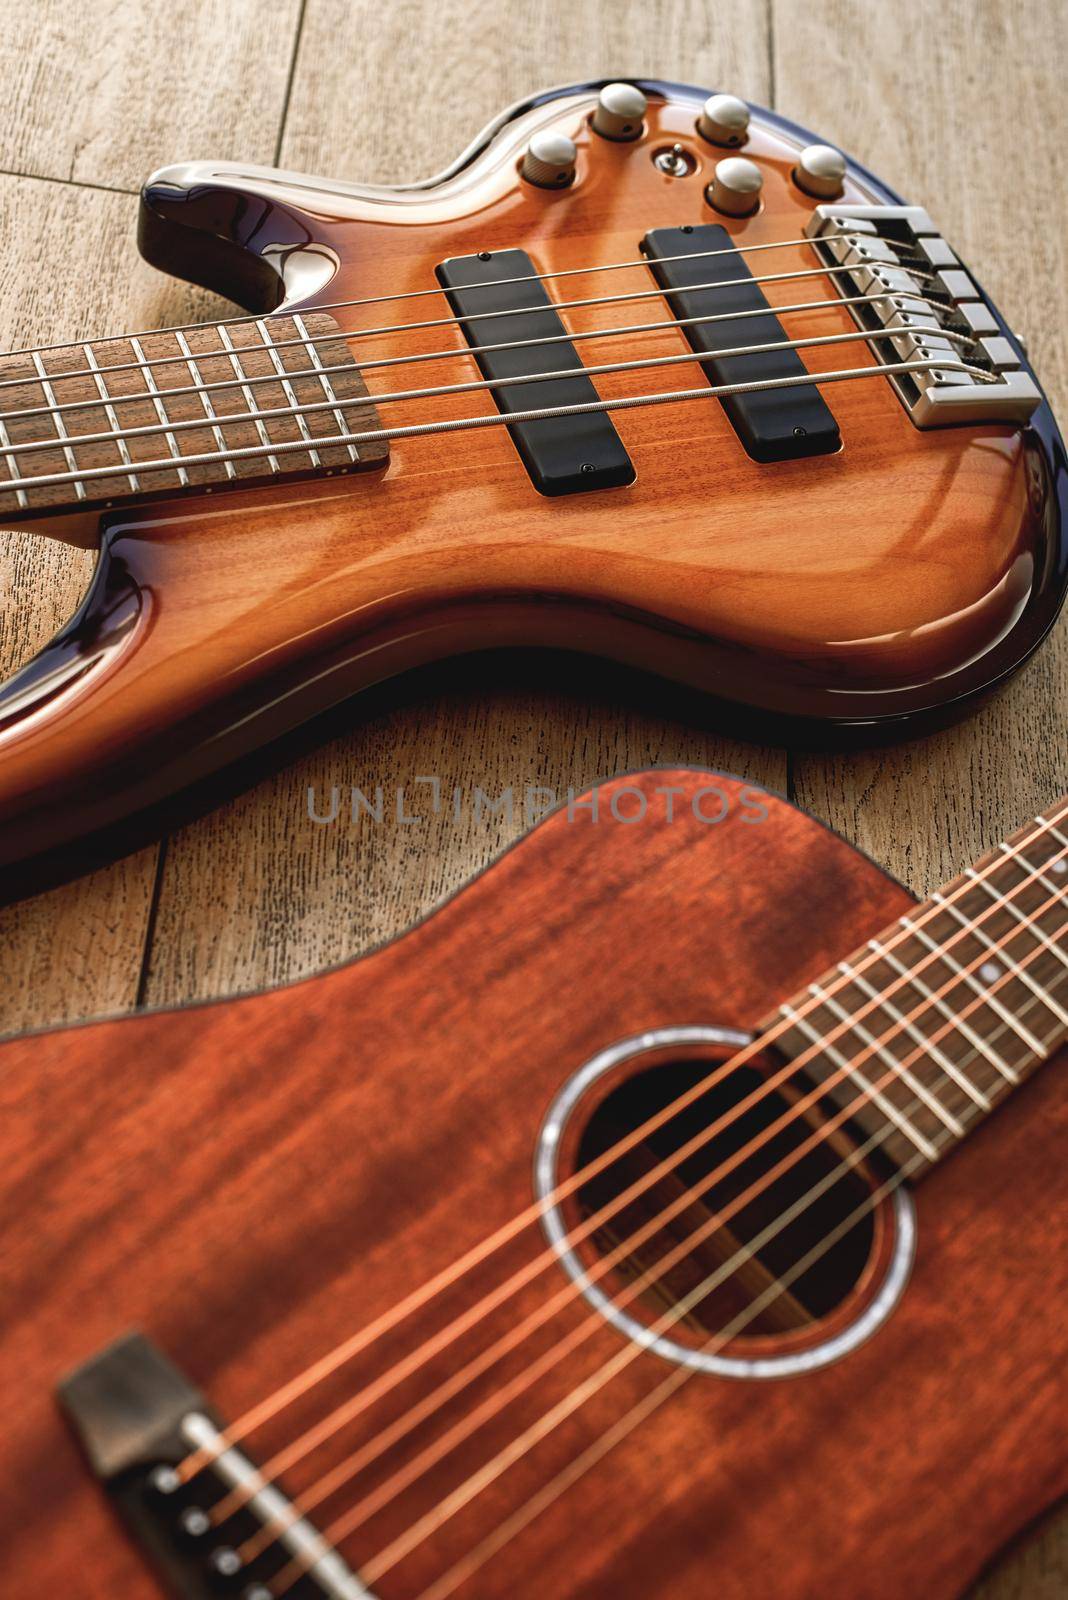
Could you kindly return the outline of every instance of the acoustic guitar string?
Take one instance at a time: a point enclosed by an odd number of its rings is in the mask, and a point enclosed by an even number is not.
[[[418,1594],[415,1600],[444,1600],[593,1467],[695,1375],[694,1369],[680,1365],[549,1481],[479,1543]],[[715,1354],[739,1334],[788,1287],[814,1265],[829,1249],[904,1183],[922,1159],[918,1154],[890,1177],[808,1253],[754,1301],[700,1347],[702,1354]],[[279,1597],[285,1591],[270,1590]]]
[[[532,1222],[539,1220],[545,1208],[562,1200],[679,1113],[732,1072],[796,1025],[792,1020],[775,1024],[677,1100],[655,1115],[524,1212],[395,1307],[348,1340],[235,1422],[227,1432],[226,1442],[235,1443],[377,1339],[398,1322],[464,1274]],[[551,1250],[479,1302],[475,1308],[430,1340],[365,1391],[370,1404],[435,1353],[556,1258]],[[821,1045],[807,1049],[733,1111],[729,1120],[779,1086],[838,1036],[913,977],[911,971],[891,983],[880,996],[864,1005],[854,1016],[821,1036]],[[604,1220],[606,1216],[642,1191],[703,1143],[698,1138],[632,1188],[563,1241],[573,1245]],[[949,906],[1011,858],[1031,868],[1021,852],[1049,831],[1059,840],[1055,825],[1060,816],[1050,822],[1041,818],[1041,825],[1014,846],[1004,846],[1008,856],[998,857],[952,896],[944,899],[943,906]],[[336,1429],[321,1422],[268,1463],[269,1470],[278,1470],[298,1459],[297,1447],[312,1448]],[[947,940],[932,954],[925,955],[913,970],[918,973],[1001,906],[997,902]],[[212,1460],[212,1452],[194,1451],[183,1464],[180,1472],[186,1481]],[[941,906],[905,928],[883,948],[891,950],[940,913]],[[1000,897],[1006,903],[1051,867],[1048,861],[1013,888],[1010,895]],[[352,1419],[357,1401],[364,1410],[363,1396],[358,1396],[336,1411],[326,1423],[341,1415],[342,1422]],[[853,978],[844,978],[828,988],[831,994],[847,986]],[[883,957],[877,956],[861,962],[856,970],[864,971]],[[800,1015],[816,1010],[822,1000],[804,1007]],[[876,1042],[880,1045],[899,1031],[896,1027]],[[858,1066],[870,1052],[862,1052],[852,1065]],[[842,1074],[837,1074],[823,1086],[828,1088]],[[914,1014],[920,1014],[930,1002],[930,998]],[[1068,840],[1058,857],[1068,852]],[[957,978],[944,987],[951,988]]]
[[[631,1341],[489,1461],[382,1550],[358,1565],[363,1582],[374,1584],[420,1544],[552,1432],[590,1398],[645,1353],[645,1345]],[[649,1327],[655,1338],[674,1327],[710,1290],[719,1268]],[[766,1295],[776,1298],[812,1264],[814,1251],[810,1251],[784,1275],[780,1275],[744,1313],[746,1323],[763,1308]],[[324,1538],[336,1548],[347,1535],[344,1517],[326,1528]],[[813,1249],[825,1254],[845,1224],[841,1223]],[[720,1331],[709,1343],[735,1336],[737,1317],[728,1326],[733,1332]],[[1026,966],[1043,952],[1040,946],[1028,954],[1020,964]],[[1068,920],[1058,928],[1053,938],[1061,939],[1068,931]],[[273,1585],[276,1596],[284,1595],[293,1582],[286,1582],[281,1589]],[[919,1161],[919,1153],[906,1164],[909,1172]],[[857,1219],[854,1212],[846,1221],[852,1227]],[[295,1582],[302,1572],[298,1565]],[[941,1032],[953,1025],[947,1022]]]
[[[498,378],[488,378],[368,395],[375,407],[392,403],[511,388],[585,375],[587,377],[708,362],[708,353],[691,352],[584,366],[580,372],[573,368]],[[85,446],[162,434],[175,434],[249,422],[337,411],[340,403],[336,397],[323,400],[219,414],[209,421],[204,416],[178,421],[168,419],[149,424],[67,436],[70,442]],[[740,345],[715,352],[718,360],[864,341],[902,338],[902,329],[888,327],[884,329],[851,331]],[[59,447],[56,437],[0,445],[0,457],[21,457],[27,454],[54,451]],[[944,329],[937,337],[974,347],[978,343],[973,336]],[[330,443],[329,437],[308,439],[305,446],[310,451]],[[35,480],[19,478],[10,482],[21,487]],[[172,466],[183,458],[171,457]]]
[[[445,286],[437,284],[429,288],[375,296],[319,302],[303,301],[288,308],[284,303],[270,311],[211,320],[200,323],[141,329],[132,334],[96,336],[77,343],[103,344],[172,333],[249,324],[264,319],[287,317],[445,294]],[[627,260],[487,281],[470,287],[486,289],[608,271],[634,269],[651,265],[647,256]],[[780,248],[815,245],[819,241],[806,235],[792,239],[778,240],[751,245],[737,244],[713,250],[687,252],[657,259],[667,262],[685,261],[724,255],[743,255]],[[6,351],[1,359],[70,348],[70,341],[58,341],[51,344]],[[850,228],[835,237],[871,241],[872,235]],[[881,241],[900,255],[902,247],[890,239]]]
[[[571,332],[478,345],[464,345],[379,358],[308,367],[285,373],[289,379],[313,379],[357,371],[361,374],[381,368],[447,360],[537,346],[602,339],[768,316],[769,309],[759,308],[734,312],[723,312]],[[916,299],[933,313],[942,314],[945,308],[927,300],[919,290],[898,289],[852,296],[843,296],[771,306],[769,312],[778,317],[801,312],[872,304],[886,300]],[[125,395],[110,395],[10,411],[0,411],[0,421],[22,420],[31,417],[133,404],[145,404],[145,390]],[[158,389],[147,398],[166,398],[235,389],[280,381],[280,375],[275,371]],[[223,359],[227,351],[192,353],[185,363]],[[235,347],[235,354],[264,353],[279,347],[275,344]],[[93,376],[87,369],[76,369],[49,376],[49,380]],[[297,342],[309,348],[348,337],[340,334]],[[919,331],[937,336],[950,335],[942,323]],[[151,366],[152,362],[129,363],[129,371]],[[31,386],[37,380],[26,378]]]
[[[291,1499],[288,1513],[269,1520],[237,1549],[245,1566],[255,1560],[299,1518],[308,1515],[470,1384],[570,1302],[574,1285],[568,1282],[554,1296],[388,1426]],[[433,1465],[580,1344],[606,1325],[600,1311],[595,1312],[476,1409],[362,1499],[345,1517],[344,1538],[426,1472]],[[852,1116],[865,1097],[860,1097],[843,1107],[772,1168],[662,1256],[611,1303],[619,1311],[726,1223]],[[701,1179],[584,1271],[584,1287],[596,1283],[627,1256],[714,1188],[720,1177],[715,1172]],[[898,1131],[889,1122],[851,1155],[851,1160],[822,1179],[726,1264],[728,1278],[744,1255],[748,1259],[859,1160]],[[819,1087],[796,1109],[800,1112],[817,1103],[825,1091]],[[991,1043],[1009,1030],[1002,1021],[986,1035]],[[925,1103],[918,1094],[903,1109],[906,1116]],[[982,1058],[972,1045],[960,1065]],[[1025,1012],[1044,1004],[1037,994],[1028,1001]],[[873,1087],[877,1089],[896,1077],[892,1069]],[[990,1105],[985,1101],[967,1108],[969,1115]]]
[[[980,383],[997,383],[998,377],[951,355],[864,367],[800,374],[793,376],[642,394],[573,404],[531,408],[510,413],[493,413],[424,423],[334,434],[316,442],[312,448],[357,445],[383,440],[416,437],[491,427],[508,427],[526,421],[628,410],[735,395],[923,372],[962,372]],[[213,452],[201,452],[136,462],[137,474],[238,460],[308,452],[310,442],[304,438]],[[123,477],[128,469],[109,466],[15,478],[1,486],[11,491]]]
[[[700,1189],[704,1189],[721,1181],[723,1177],[740,1165],[761,1147],[775,1133],[779,1131],[810,1106],[815,1105],[824,1094],[827,1088],[832,1086],[836,1079],[831,1078],[808,1094],[802,1103],[791,1109],[789,1113],[767,1129],[757,1138],[753,1140],[734,1156],[702,1181]],[[684,1147],[674,1152],[671,1157],[665,1159],[650,1177],[650,1181],[656,1181],[667,1172],[674,1171],[684,1160],[718,1131],[722,1131],[748,1105],[765,1097],[756,1093],[734,1108],[728,1116],[718,1119],[714,1127],[707,1130],[704,1138],[699,1136],[691,1141]],[[860,1096],[848,1105],[833,1122],[821,1126],[807,1143],[815,1142],[821,1143],[840,1121],[855,1113],[856,1109],[869,1101],[871,1096],[869,1092]],[[273,1478],[293,1464],[294,1459],[300,1459],[290,1450],[283,1450],[264,1466],[263,1472],[269,1477]],[[660,1226],[681,1210],[697,1196],[698,1191],[692,1191],[682,1198],[682,1203],[675,1202],[652,1220],[655,1225]],[[986,1003],[990,991],[988,990],[956,1017],[943,1026],[930,1042],[939,1038],[978,1005]],[[239,1507],[233,1496],[227,1496],[216,1508],[214,1520],[217,1524]],[[301,1510],[309,1510],[322,1497],[317,1494],[318,1485],[313,1485],[310,1490],[304,1492],[295,1502]],[[597,1213],[596,1221],[601,1224],[609,1214],[614,1214],[630,1198],[632,1191],[627,1191],[618,1204],[614,1201],[611,1206]],[[905,1058],[904,1062],[899,1064],[899,1068],[887,1073],[880,1083],[892,1081],[901,1067],[906,1067],[923,1052],[914,1051],[912,1055]],[[343,1422],[351,1421],[357,1412],[353,1410],[351,1401],[348,1406],[341,1407],[333,1414],[334,1418],[341,1416]],[[790,1158],[784,1158],[784,1162],[779,1164],[788,1171],[801,1158],[803,1150],[792,1152]],[[1036,920],[1050,905],[1060,902],[1062,896],[1055,896],[1034,914]],[[570,1297],[575,1299],[581,1290],[578,1285],[570,1284],[566,1287],[571,1293]],[[1015,926],[1001,942],[1003,946],[1009,939],[1014,938],[1019,930]],[[861,1053],[852,1065],[859,1065],[872,1052]],[[1011,982],[1016,975],[1015,971],[1009,971],[1001,981]],[[1000,1027],[992,1033],[990,1037],[1000,1036],[1006,1027],[1003,1022]],[[915,1016],[921,1010],[926,1009],[928,1002],[910,1015]],[[946,988],[951,987],[956,980],[952,980],[938,994],[944,993]],[[635,1241],[631,1240],[626,1243],[626,1248],[633,1248]],[[339,1470],[335,1467],[327,1477],[331,1478]],[[309,1502],[308,1495],[316,1492],[316,1498]],[[554,1251],[547,1252],[550,1259],[556,1259]],[[747,1194],[740,1203],[746,1203],[751,1196]],[[1047,998],[1046,1003],[1048,1009],[1054,1009]],[[642,1231],[646,1233],[650,1230],[647,1224]],[[1036,956],[1044,952],[1040,949],[1034,952]],[[959,1137],[963,1137],[965,1129],[961,1128]],[[376,1399],[381,1397],[378,1393],[371,1397]],[[338,1428],[334,1427],[329,1431],[336,1432]],[[768,1181],[772,1181],[771,1175],[767,1175]],[[320,1438],[315,1442],[320,1443],[324,1440]],[[888,1129],[888,1136],[894,1129]],[[970,1054],[975,1055],[974,1047]],[[401,1417],[400,1422],[404,1422],[405,1418]],[[954,1132],[953,1127],[947,1131]],[[366,1451],[357,1453],[363,1455]],[[345,1463],[339,1465],[344,1468]],[[903,1020],[909,1021],[911,1017]],[[306,1454],[307,1450],[300,1453]],[[362,1405],[359,1409],[365,1409]]]
[[[531,1223],[540,1220],[545,1207],[556,1204],[661,1127],[732,1072],[796,1025],[796,1020],[818,1009],[821,999],[802,1007],[793,1020],[784,1018],[721,1065],[674,1104],[657,1113],[541,1200],[536,1202],[405,1299],[239,1418],[226,1433],[228,1442],[235,1443],[332,1372],[445,1287],[452,1284]],[[998,857],[940,906],[932,906],[930,914],[900,926],[900,933],[881,947],[890,952],[967,893],[975,883],[982,883],[1010,858],[1031,866],[1020,853],[1048,832],[1065,845],[1055,859],[1068,854],[1068,845],[1055,826],[1068,812],[1068,808],[1052,820],[1038,819],[1042,824],[1014,847],[1005,846],[1008,857]],[[949,938],[857,1011],[854,1018],[844,1020],[822,1035],[820,1045],[809,1047],[790,1063],[790,1069],[802,1066],[909,981],[999,908],[995,904]],[[461,1322],[465,1327],[500,1301],[505,1291],[499,1290],[483,1299]],[[211,1452],[192,1452],[181,1469],[186,1480],[211,1459]],[[1001,900],[1008,902],[1048,870],[1050,862],[1035,870]],[[853,975],[836,980],[825,993],[830,996],[849,986]],[[508,1292],[535,1275],[527,1269],[503,1287]],[[879,954],[861,961],[853,971],[863,973],[884,957]],[[414,1353],[416,1357],[438,1353],[434,1339]],[[765,1086],[769,1092],[790,1074],[789,1067]],[[573,1244],[584,1236],[580,1231],[563,1242]],[[642,1191],[644,1185],[628,1190],[627,1199]],[[648,1181],[654,1181],[663,1174],[654,1173]]]
[[[642,290],[561,301],[549,301],[545,305],[525,308],[519,314],[515,309],[455,314],[448,317],[333,332],[330,337],[354,341],[429,328],[460,327],[469,322],[548,313],[568,309],[662,298],[674,292],[654,283]],[[803,269],[688,285],[685,292],[718,292],[730,287],[747,286],[819,276],[834,276],[856,271],[856,265],[821,265]],[[106,377],[106,373],[188,363],[188,358],[183,354],[133,362],[98,366],[97,370]],[[902,269],[911,278],[937,283],[936,275],[912,265]],[[279,350],[295,346],[309,346],[306,337],[272,341],[272,349]],[[0,380],[0,389],[24,386],[35,379],[27,376]],[[87,376],[87,371],[47,375],[49,380]],[[294,314],[313,315],[318,307],[310,306]],[[180,331],[188,332],[211,324],[191,325]],[[195,359],[208,359],[198,353]],[[224,352],[208,352],[217,355]]]

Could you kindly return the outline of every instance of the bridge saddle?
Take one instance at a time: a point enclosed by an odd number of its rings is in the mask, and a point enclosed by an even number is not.
[[[58,1400],[106,1493],[170,1593],[183,1600],[274,1600],[270,1580],[279,1570],[296,1561],[303,1574],[288,1591],[293,1600],[374,1600],[370,1590],[276,1485],[265,1478],[243,1452],[230,1444],[197,1390],[146,1337],[136,1332],[124,1336],[82,1365],[58,1387]],[[238,1552],[241,1544],[268,1525],[279,1532],[262,1553],[246,1563]],[[209,1464],[185,1481],[177,1467],[198,1451]],[[212,1508],[236,1490],[239,1509],[221,1519],[212,1518]]]
[[[957,365],[889,376],[914,424],[924,429],[957,423],[1006,422],[1024,424],[1041,402],[1041,394],[1019,350],[1005,333],[958,258],[921,207],[852,205],[834,202],[816,207],[805,228],[825,262],[849,269],[832,277],[842,296],[861,301],[848,307],[860,328],[901,330],[898,337],[873,339],[869,348],[884,363],[944,357]],[[974,345],[945,337],[946,330],[972,337]],[[983,371],[979,378],[958,368],[961,360]]]

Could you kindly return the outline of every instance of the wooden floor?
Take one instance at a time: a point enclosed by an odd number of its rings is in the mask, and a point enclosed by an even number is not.
[[[162,279],[138,260],[134,242],[135,191],[152,167],[189,156],[233,158],[368,180],[399,181],[434,172],[506,103],[542,86],[604,75],[649,74],[726,90],[778,109],[855,155],[930,212],[1023,336],[1061,418],[1068,417],[1068,240],[1062,199],[1068,36],[1061,0],[731,0],[354,0],[29,0],[8,7],[0,44],[4,96],[0,97],[0,340],[16,346],[218,315],[223,302]],[[559,792],[626,768],[677,760],[725,768],[786,792],[862,846],[918,892],[949,876],[1068,786],[1068,625],[999,699],[963,727],[916,744],[843,759],[726,742],[705,727],[698,702],[602,669],[526,659],[439,672],[350,708],[327,743],[215,813],[91,878],[0,912],[0,1032],[275,984],[353,955],[401,929],[488,861],[521,826],[465,807],[460,827],[445,815],[412,825],[317,827],[306,818],[307,787],[400,785],[430,773],[470,794],[538,784]],[[24,661],[73,609],[88,579],[89,557],[31,535],[0,535],[0,671]],[[1063,1515],[1000,1565],[979,1590],[984,1600],[1052,1600],[1068,1593],[1068,1520]]]

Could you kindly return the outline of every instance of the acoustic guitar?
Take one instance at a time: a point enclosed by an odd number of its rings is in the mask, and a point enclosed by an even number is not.
[[[0,1207],[6,1220],[0,1318],[6,1487],[0,1513],[5,1599],[394,1600],[678,1597],[883,1600],[958,1597],[1006,1544],[1068,1489],[1068,1176],[1063,1072],[1068,1034],[1068,798],[1062,799],[921,906],[852,847],[777,797],[712,772],[660,769],[618,779],[562,809],[412,932],[357,962],[272,992],[27,1036],[0,1045]]]
[[[228,295],[250,311],[215,323],[12,353],[0,360],[0,519],[100,547],[94,581],[74,620],[0,691],[0,881],[11,896],[130,848],[243,758],[364,686],[448,654],[507,644],[589,651],[702,688],[740,732],[825,738],[832,730],[916,732],[973,704],[1019,666],[1053,624],[1068,578],[1064,447],[1024,350],[927,212],[804,130],[726,95],[645,80],[566,87],[510,108],[438,178],[399,189],[335,182],[225,162],[190,162],[156,172],[142,192],[139,247],[156,266]]]

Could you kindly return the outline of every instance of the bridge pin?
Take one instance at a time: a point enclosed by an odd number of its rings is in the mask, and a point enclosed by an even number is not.
[[[212,1551],[209,1561],[211,1568],[218,1576],[229,1578],[235,1577],[241,1569],[243,1564],[240,1556],[236,1550],[228,1546],[221,1546]]]

